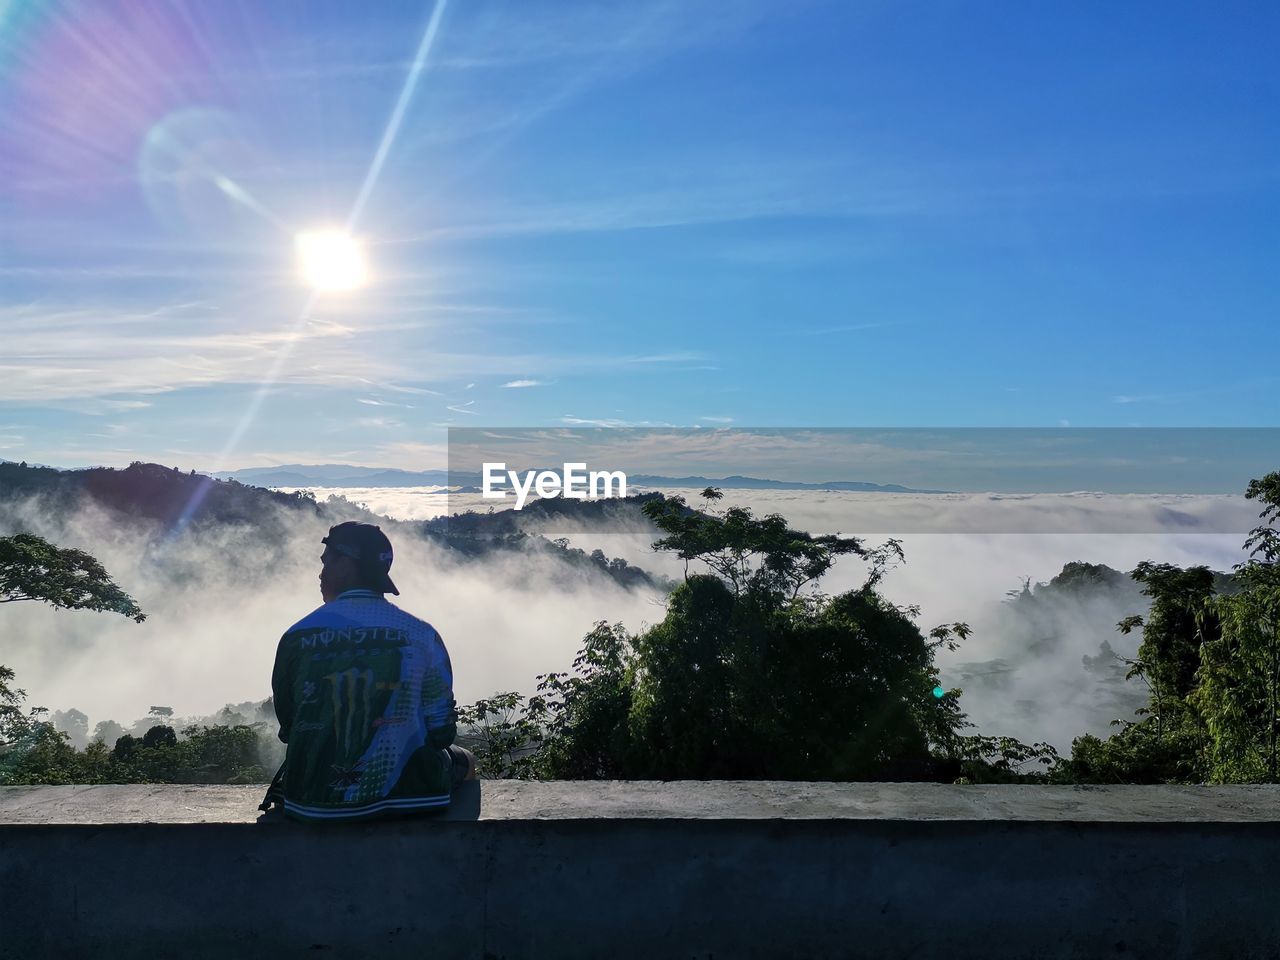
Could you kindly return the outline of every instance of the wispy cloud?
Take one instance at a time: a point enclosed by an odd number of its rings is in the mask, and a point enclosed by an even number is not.
[[[653,421],[634,421],[612,418],[582,418],[567,413],[560,418],[562,423],[568,426],[615,428],[649,428],[654,427],[677,428],[677,425],[665,422]]]
[[[533,379],[517,379],[504,383],[502,386],[510,389],[527,388],[546,386],[550,382]]]
[[[392,383],[381,383],[374,386],[393,392],[417,395],[444,396],[440,391],[425,388],[400,385]]]
[[[354,329],[323,319],[308,320],[300,330],[291,324],[240,315],[211,316],[206,310],[185,303],[143,311],[106,307],[96,309],[44,310],[31,306],[0,308],[0,325],[6,333],[5,353],[0,363],[0,401],[46,401],[108,397],[112,395],[161,393],[181,388],[250,381],[281,348],[294,343],[298,362],[287,378],[297,382],[324,382],[323,369],[343,369],[342,357],[346,357],[349,369],[366,365],[359,355],[341,346],[355,335]],[[106,410],[140,409],[150,401],[97,399]]]
[[[343,323],[318,313],[298,326],[272,302],[211,312],[202,305],[186,302],[139,309],[121,306],[67,308],[40,304],[0,307],[0,328],[5,331],[4,353],[0,356],[0,402],[79,403],[95,406],[102,412],[143,409],[156,401],[149,396],[187,389],[259,383],[282,350],[289,350],[288,361],[278,372],[277,384],[331,387],[356,386],[371,406],[392,406],[395,402],[375,395],[382,391],[412,395],[444,396],[440,391],[419,385],[424,381],[446,383],[468,375],[502,378],[500,382],[515,384],[534,379],[520,375],[533,368],[553,375],[602,372],[696,363],[703,355],[690,351],[638,356],[619,353],[491,353],[451,350],[437,338],[423,336],[421,323],[385,323],[347,314]],[[535,385],[553,384],[554,378],[538,378]]]
[[[805,164],[768,166],[744,172],[735,182],[723,177],[723,158],[702,161],[684,160],[690,165],[689,184],[683,188],[649,189],[639,184],[627,192],[607,194],[591,199],[528,201],[512,196],[490,211],[472,204],[465,217],[397,240],[401,243],[514,236],[628,231],[750,221],[768,218],[808,216],[841,217],[900,217],[936,213],[955,201],[921,195],[919,186],[901,173],[879,184],[868,182],[858,194],[851,194],[848,187],[841,188],[835,170],[825,174],[803,169]]]
[[[1171,395],[1134,395],[1120,394],[1112,397],[1112,401],[1117,404],[1128,404],[1154,402],[1167,402],[1171,399]]]
[[[1187,390],[1141,394],[1118,394],[1111,397],[1113,403],[1122,405],[1150,403],[1157,404],[1171,404],[1191,401],[1206,397],[1242,394],[1273,387],[1280,378],[1270,376],[1236,380],[1226,383],[1213,384],[1195,389]]]

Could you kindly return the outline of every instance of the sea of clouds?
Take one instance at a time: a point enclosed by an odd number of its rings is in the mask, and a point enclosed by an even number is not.
[[[1123,617],[1146,609],[1136,590],[1096,591],[1084,598],[1047,598],[1038,612],[1048,621],[1036,625],[1055,640],[1030,647],[1035,638],[1004,602],[1009,591],[1051,580],[1069,561],[1102,564],[1126,572],[1144,560],[1228,570],[1242,559],[1243,532],[1258,524],[1258,506],[1238,495],[1040,494],[896,494],[793,490],[726,490],[716,507],[745,506],[759,515],[779,512],[795,527],[814,533],[864,534],[869,547],[893,537],[901,540],[907,561],[889,573],[881,588],[894,603],[919,605],[921,627],[963,620],[975,632],[957,651],[938,653],[944,683],[967,691],[961,701],[978,731],[1052,743],[1065,750],[1079,733],[1109,734],[1114,719],[1129,719],[1146,698],[1139,681],[1105,682],[1084,667],[1084,657],[1135,657],[1141,636],[1119,634],[1114,625]],[[650,534],[601,530],[560,520],[530,524],[528,529],[550,536],[566,536],[575,547],[596,549],[675,579],[683,575],[684,563],[670,553],[654,553]],[[426,519],[468,509],[486,512],[493,502],[433,488],[315,490],[319,496],[336,493],[393,517]],[[868,569],[855,559],[843,559],[826,579],[822,589],[831,594],[862,584]],[[665,490],[700,506],[699,490]]]
[[[1085,604],[1061,602],[1052,611],[1054,642],[1030,654],[1024,625],[1010,617],[1004,595],[1029,581],[1048,581],[1069,561],[1100,563],[1126,571],[1143,559],[1228,570],[1243,557],[1239,532],[1256,523],[1256,507],[1239,496],[907,495],[728,490],[719,506],[740,505],[786,516],[793,526],[816,533],[886,531],[865,536],[869,546],[881,542],[899,525],[906,559],[882,584],[890,600],[920,606],[920,626],[964,620],[975,632],[959,651],[939,655],[945,685],[967,689],[962,703],[981,732],[1052,742],[1063,750],[1082,731],[1106,734],[1111,718],[1131,714],[1137,688],[1119,694],[1081,666],[1107,640],[1118,654],[1132,656],[1140,638],[1119,636],[1113,624],[1134,607],[1134,596],[1097,595]],[[284,541],[267,544],[248,527],[214,527],[167,539],[158,528],[122,524],[90,508],[61,515],[32,500],[0,512],[0,534],[26,529],[94,553],[149,614],[141,626],[112,615],[60,611],[28,602],[7,607],[1,661],[13,667],[31,702],[55,709],[78,708],[95,723],[112,718],[127,726],[154,705],[172,706],[181,715],[209,715],[225,704],[267,697],[276,642],[283,631],[319,604],[318,561],[325,524],[317,518],[288,514]],[[397,549],[393,575],[402,593],[395,602],[438,627],[451,651],[459,703],[507,689],[532,692],[537,674],[568,668],[584,634],[600,619],[638,630],[663,618],[663,595],[654,589],[628,591],[594,570],[572,568],[552,558],[512,553],[464,563],[398,524],[387,524]],[[335,493],[399,521],[418,520],[465,508],[487,510],[491,503],[421,488],[315,490],[319,500]],[[683,562],[651,549],[651,534],[566,528],[562,522],[544,532],[678,579]],[[861,584],[866,566],[848,558],[822,584],[829,594]],[[698,491],[679,491],[694,503]]]
[[[109,718],[128,726],[155,705],[172,706],[179,715],[208,715],[227,704],[268,697],[276,645],[282,633],[321,603],[318,580],[325,523],[300,511],[287,514],[285,541],[267,543],[249,527],[215,526],[168,540],[156,526],[122,524],[92,508],[62,515],[32,501],[0,509],[0,535],[26,530],[93,553],[149,615],[142,625],[111,614],[58,610],[36,602],[7,605],[0,661],[13,668],[31,703],[55,710],[76,708],[89,716],[90,727]],[[388,524],[396,552],[393,575],[401,594],[395,602],[438,627],[451,654],[458,702],[468,702],[502,689],[532,689],[536,674],[567,667],[577,645],[596,621],[606,619],[637,627],[663,618],[662,595],[656,591],[627,591],[598,571],[522,554],[497,555],[479,563],[464,563],[407,530]]]

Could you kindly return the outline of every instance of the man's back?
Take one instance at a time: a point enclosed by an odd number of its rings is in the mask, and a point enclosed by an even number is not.
[[[285,812],[300,819],[323,820],[356,818],[380,813],[444,807],[449,803],[451,782],[448,768],[441,761],[440,751],[452,743],[456,730],[450,659],[439,635],[430,625],[398,608],[373,591],[357,589],[342,593],[293,626],[280,640],[272,680],[275,708],[287,749],[283,787]]]

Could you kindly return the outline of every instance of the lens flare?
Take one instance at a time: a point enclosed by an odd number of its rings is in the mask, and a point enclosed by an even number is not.
[[[322,293],[351,291],[360,288],[367,282],[368,274],[362,245],[347,233],[337,230],[321,230],[300,233],[295,237],[300,271],[303,281],[316,292]]]

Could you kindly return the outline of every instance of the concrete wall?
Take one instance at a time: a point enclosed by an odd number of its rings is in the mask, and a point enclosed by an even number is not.
[[[450,817],[322,827],[256,819],[259,788],[221,787],[0,788],[0,957],[391,958],[753,957],[980,958],[1015,957],[1275,957],[1280,955],[1280,795],[1278,787],[1170,788],[963,787],[896,784],[488,784],[462,798]]]

